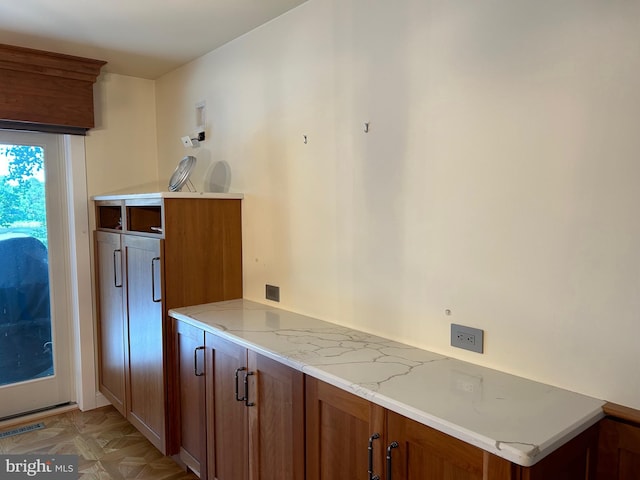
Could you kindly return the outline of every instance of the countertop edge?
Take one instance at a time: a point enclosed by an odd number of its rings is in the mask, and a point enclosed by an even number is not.
[[[128,200],[145,199],[177,198],[194,199],[198,198],[217,199],[243,199],[245,194],[239,193],[227,193],[205,192],[170,192],[165,192],[138,193],[134,194],[112,194],[96,195],[89,197],[93,201]]]

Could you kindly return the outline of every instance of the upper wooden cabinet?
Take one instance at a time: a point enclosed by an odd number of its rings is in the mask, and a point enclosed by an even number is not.
[[[162,240],[164,256],[162,263],[163,269],[164,302],[165,312],[172,308],[238,298],[242,298],[242,257],[241,202],[240,198],[209,198],[185,194],[185,198],[163,194],[151,194],[147,196],[130,195],[119,198],[114,196],[96,197],[96,229],[101,231],[154,238]]]
[[[95,254],[98,314],[100,391],[163,453],[172,452],[176,447],[174,442],[176,423],[170,416],[172,405],[178,402],[173,376],[168,374],[169,358],[173,358],[175,345],[171,336],[171,324],[166,313],[170,308],[233,299],[242,297],[241,199],[237,198],[190,198],[194,195],[158,194],[149,196],[95,197],[96,215]]]

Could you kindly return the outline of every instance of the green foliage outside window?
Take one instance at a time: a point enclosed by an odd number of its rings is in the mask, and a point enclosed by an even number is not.
[[[8,173],[0,178],[0,233],[22,233],[36,237],[47,246],[46,222],[45,191],[43,174],[44,170],[44,163],[43,150],[40,146],[18,145],[1,145],[0,154],[8,160],[7,169]]]

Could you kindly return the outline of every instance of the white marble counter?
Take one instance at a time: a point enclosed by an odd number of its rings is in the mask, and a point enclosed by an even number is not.
[[[447,357],[327,322],[246,300],[233,300],[170,310],[171,316],[212,332],[310,375],[522,466],[531,466],[602,418],[602,401],[572,392]]]
[[[98,195],[91,197],[91,200],[97,201],[122,200],[160,199],[165,198],[197,198],[220,199],[243,199],[244,195],[240,193],[226,193],[204,192],[174,192],[164,191],[162,192],[141,193],[123,194],[114,194]]]

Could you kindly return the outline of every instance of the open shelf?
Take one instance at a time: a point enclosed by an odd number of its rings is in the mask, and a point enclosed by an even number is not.
[[[126,201],[120,201],[106,200],[96,202],[96,226],[98,230],[120,231],[126,233],[163,236],[163,207],[161,202],[136,202],[131,204]]]
[[[127,230],[133,232],[162,234],[162,209],[161,205],[130,206],[126,206]]]
[[[98,205],[96,209],[96,220],[97,228],[99,229],[122,230],[122,205],[106,205]]]

